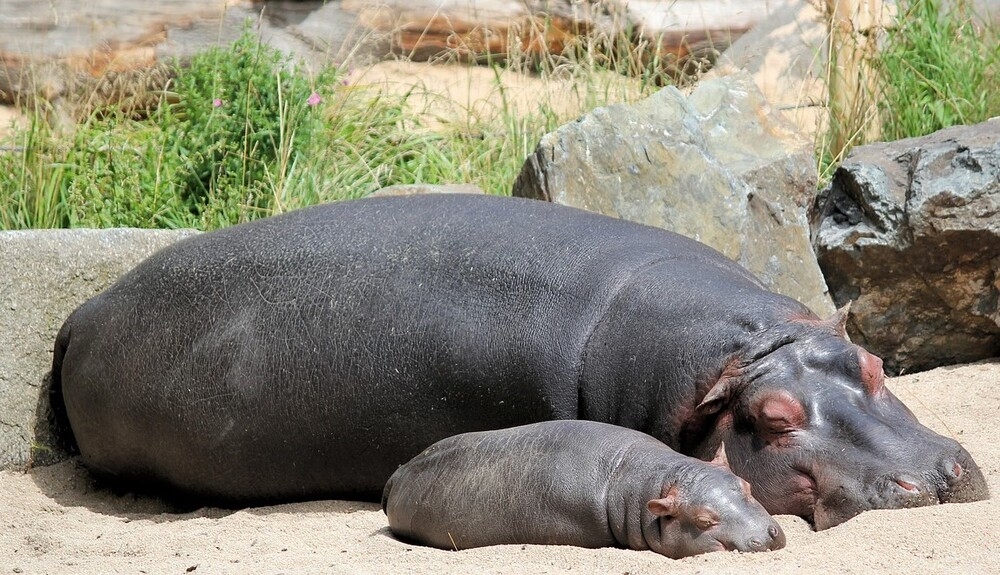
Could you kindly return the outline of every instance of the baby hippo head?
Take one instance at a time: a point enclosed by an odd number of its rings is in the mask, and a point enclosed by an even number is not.
[[[643,528],[653,531],[645,537],[652,550],[675,559],[715,551],[757,552],[781,549],[785,544],[785,535],[778,524],[752,496],[750,484],[729,471],[724,449],[720,449],[714,460],[708,463],[692,459],[688,471],[661,482],[660,496],[647,502],[646,510],[649,515],[643,518]]]

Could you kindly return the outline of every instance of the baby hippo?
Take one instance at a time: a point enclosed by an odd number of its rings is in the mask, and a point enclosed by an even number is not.
[[[466,433],[441,440],[399,468],[385,486],[381,503],[394,535],[443,549],[462,549],[501,544],[536,544],[569,545],[594,548],[614,546],[653,551],[674,559],[721,550],[760,551],[781,549],[785,543],[784,532],[751,495],[750,485],[730,472],[722,448],[712,464],[684,456],[644,433],[607,424],[576,420],[545,422],[494,431]]]

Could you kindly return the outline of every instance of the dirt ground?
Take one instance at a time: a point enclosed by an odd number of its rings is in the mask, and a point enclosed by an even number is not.
[[[14,106],[0,105],[0,145],[2,145],[7,137],[14,131],[15,127],[23,124],[25,120],[22,114]]]
[[[389,573],[440,574],[578,574],[729,573],[778,575],[808,573],[1000,573],[1000,546],[997,541],[1000,506],[997,499],[969,504],[952,504],[907,510],[867,512],[831,530],[815,533],[798,517],[780,516],[789,543],[782,551],[756,554],[714,553],[676,561],[649,552],[513,545],[454,552],[424,548],[394,540],[387,530],[385,518],[377,504],[323,501],[233,511],[207,508],[184,514],[169,513],[157,500],[112,494],[96,485],[79,465],[72,461],[26,473],[3,472],[0,476],[0,573],[37,574],[243,574],[366,574]],[[994,495],[1000,493],[1000,361],[936,370],[891,380],[889,386],[927,426],[962,441],[982,467]]]

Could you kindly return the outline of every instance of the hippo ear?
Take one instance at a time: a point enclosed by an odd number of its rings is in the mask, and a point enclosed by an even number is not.
[[[824,323],[831,327],[836,334],[841,337],[849,340],[846,328],[846,324],[851,306],[851,302],[849,302],[840,308],[824,321]]]
[[[874,396],[884,390],[884,385],[885,375],[883,369],[883,363],[881,359],[862,348],[858,348],[859,360],[862,382],[869,395]]]
[[[745,385],[744,379],[736,368],[731,367],[733,362],[723,370],[718,380],[711,388],[696,408],[699,413],[706,415],[714,414],[724,409],[742,390]]]
[[[664,487],[660,498],[651,500],[647,504],[648,510],[655,515],[662,518],[671,518],[677,515],[680,510],[680,504],[679,489],[676,483]]]
[[[709,463],[715,466],[723,469],[727,471],[731,471],[726,452],[724,443],[720,443],[719,447],[714,457]]]

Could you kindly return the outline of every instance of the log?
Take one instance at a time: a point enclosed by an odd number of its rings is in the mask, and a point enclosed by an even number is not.
[[[391,34],[395,52],[419,60],[447,56],[466,59],[501,58],[519,53],[538,56],[562,54],[577,42],[604,42],[604,46],[616,46],[623,42],[646,50],[638,53],[642,59],[659,58],[677,62],[717,54],[777,7],[789,1],[747,0],[530,0],[524,1],[502,0],[385,0],[377,4],[362,0],[344,0],[343,9],[357,14],[361,23],[374,31]]]

